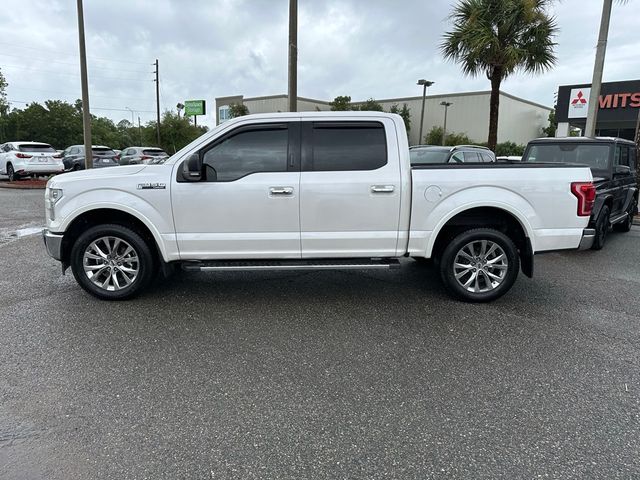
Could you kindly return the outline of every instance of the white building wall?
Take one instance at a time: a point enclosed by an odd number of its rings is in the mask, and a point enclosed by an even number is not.
[[[518,144],[527,144],[530,140],[542,136],[542,129],[548,125],[548,116],[551,109],[517,99],[507,95],[501,94],[500,99],[500,103],[498,125],[498,142],[512,141]]]

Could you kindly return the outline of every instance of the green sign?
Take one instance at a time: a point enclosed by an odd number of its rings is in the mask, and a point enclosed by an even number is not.
[[[186,116],[206,115],[206,104],[205,100],[186,100],[184,103],[185,107],[184,114]]]

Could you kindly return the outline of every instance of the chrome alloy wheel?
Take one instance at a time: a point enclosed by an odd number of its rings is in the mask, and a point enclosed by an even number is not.
[[[505,279],[508,268],[508,259],[503,249],[496,243],[489,240],[474,240],[463,247],[458,251],[454,259],[453,272],[456,280],[466,290],[473,293],[483,293],[491,291],[498,287]]]
[[[84,272],[91,282],[100,288],[109,291],[117,291],[127,287],[135,281],[139,274],[140,264],[137,253],[133,247],[126,241],[116,237],[109,236],[99,238],[88,245],[83,256],[83,264]]]

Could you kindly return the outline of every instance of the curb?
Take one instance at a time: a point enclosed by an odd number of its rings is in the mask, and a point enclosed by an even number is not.
[[[37,189],[44,190],[46,187],[46,183],[45,183],[41,185],[30,185],[28,184],[22,185],[15,183],[4,182],[0,182],[0,188],[10,189],[23,190],[28,190]]]

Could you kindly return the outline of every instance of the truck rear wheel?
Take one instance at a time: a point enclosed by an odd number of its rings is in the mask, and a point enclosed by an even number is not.
[[[75,278],[81,287],[89,293],[101,299],[108,300],[121,300],[131,298],[141,293],[150,282],[155,271],[153,254],[148,244],[138,233],[131,229],[118,224],[107,224],[92,227],[82,234],[72,246],[70,261],[72,271]]]
[[[600,250],[604,247],[610,226],[610,208],[606,205],[601,209],[596,226],[596,234],[594,242],[591,248],[594,250]]]
[[[519,258],[516,246],[510,238],[497,230],[486,228],[479,228],[466,231],[455,237],[443,251],[440,264],[440,274],[446,288],[452,295],[464,301],[471,302],[486,302],[494,300],[505,294],[513,286],[519,271]]]

